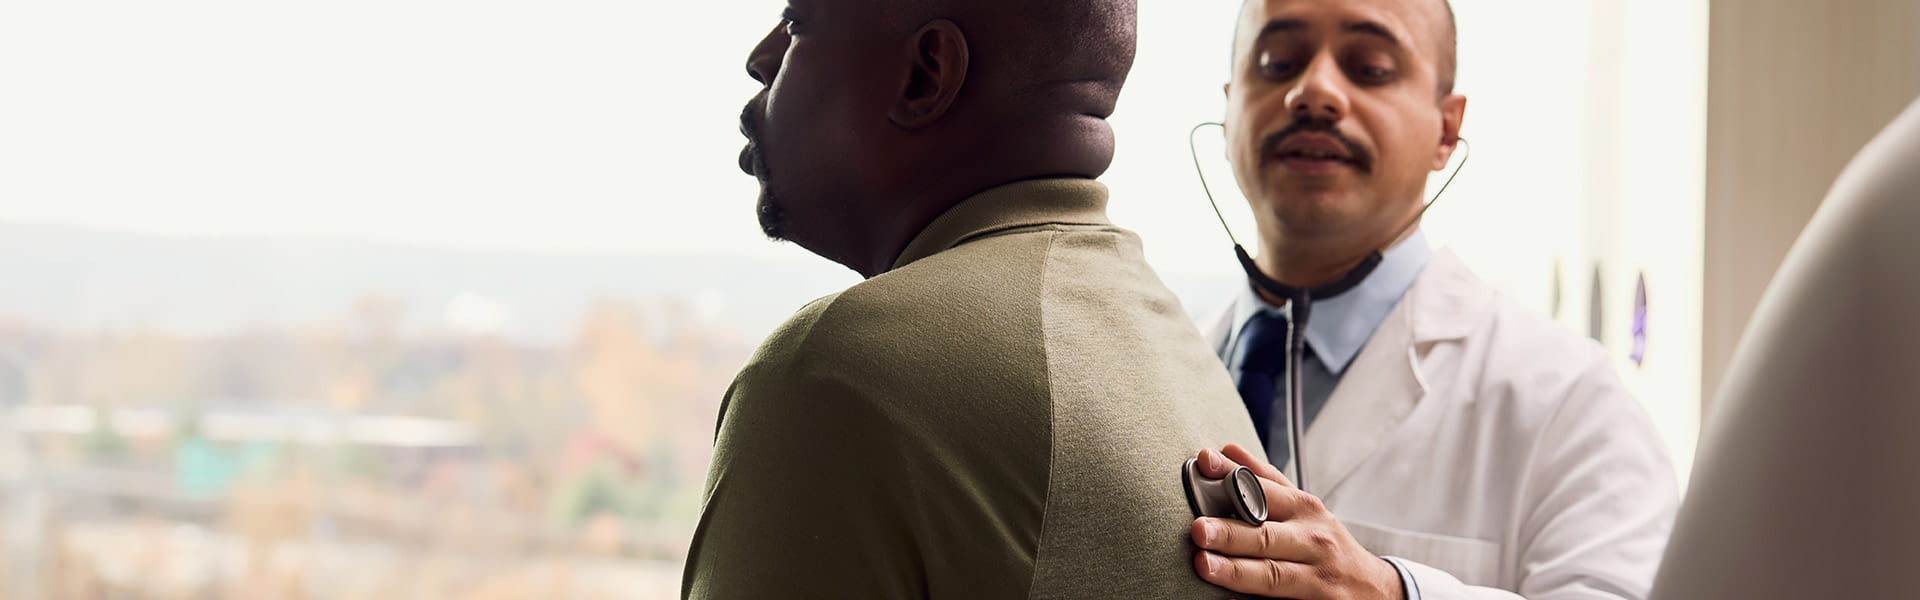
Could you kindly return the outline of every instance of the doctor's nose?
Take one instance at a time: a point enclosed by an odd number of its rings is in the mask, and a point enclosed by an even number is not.
[[[1337,62],[1331,55],[1322,54],[1314,58],[1288,91],[1285,100],[1294,119],[1308,118],[1338,122],[1344,118],[1349,109],[1348,100],[1344,90],[1345,78]]]

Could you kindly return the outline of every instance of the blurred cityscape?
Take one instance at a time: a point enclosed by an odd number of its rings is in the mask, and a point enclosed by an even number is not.
[[[591,256],[437,249],[347,240],[142,235],[61,227],[0,224],[0,598],[30,600],[424,599],[543,600],[674,597],[699,506],[719,403],[732,377],[767,331],[808,301],[858,281],[853,273],[829,263],[707,256]],[[1168,281],[1198,313],[1217,308],[1232,290],[1230,277],[1170,277]]]
[[[699,261],[525,256],[327,242],[176,238],[13,226],[0,241],[0,389],[0,597],[24,599],[580,599],[673,597],[699,505],[718,404],[729,381],[768,326],[808,299],[847,282],[829,266],[767,277],[782,289],[759,307],[685,269],[665,276],[663,267]]]

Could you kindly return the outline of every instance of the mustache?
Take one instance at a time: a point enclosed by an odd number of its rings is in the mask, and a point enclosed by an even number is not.
[[[1363,172],[1370,172],[1373,159],[1371,152],[1339,131],[1334,120],[1308,117],[1295,120],[1286,127],[1266,137],[1261,143],[1259,156],[1264,157],[1273,155],[1286,140],[1296,134],[1309,132],[1325,134],[1343,146],[1346,152]]]

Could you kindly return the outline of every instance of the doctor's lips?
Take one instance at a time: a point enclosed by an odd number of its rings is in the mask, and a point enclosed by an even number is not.
[[[1371,173],[1372,156],[1366,148],[1340,134],[1330,123],[1311,121],[1300,121],[1265,138],[1260,149],[1263,162],[1279,161],[1291,170],[1305,174],[1330,174],[1342,167],[1351,167],[1362,173]]]

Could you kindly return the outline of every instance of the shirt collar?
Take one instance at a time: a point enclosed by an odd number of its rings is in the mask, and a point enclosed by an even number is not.
[[[1336,375],[1342,374],[1377,328],[1416,280],[1433,254],[1421,229],[1416,229],[1411,235],[1384,253],[1380,265],[1358,285],[1343,294],[1312,303],[1312,315],[1305,334],[1306,342],[1323,365]],[[1233,318],[1235,338],[1255,314],[1263,311],[1285,318],[1288,311],[1268,303],[1256,293],[1251,285],[1246,285],[1236,303]],[[1238,339],[1228,342],[1231,349]]]
[[[963,200],[929,223],[904,249],[893,266],[897,269],[915,261],[957,246],[973,239],[1009,229],[1047,224],[1110,225],[1105,212],[1109,192],[1105,185],[1091,179],[1075,178],[1057,178],[1021,181],[994,187]]]

